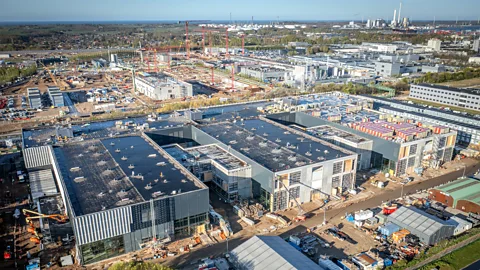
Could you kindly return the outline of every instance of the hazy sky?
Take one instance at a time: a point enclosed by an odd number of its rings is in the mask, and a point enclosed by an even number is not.
[[[276,20],[278,15],[279,20],[355,20],[381,18],[392,20],[394,10],[399,8],[400,1],[386,0],[78,0],[0,0],[0,21],[100,21],[123,20],[191,20],[195,19],[228,20],[231,12],[233,20],[250,20],[251,16],[259,20]],[[458,16],[458,20],[478,20],[480,16],[480,0],[403,0],[402,17],[408,17],[414,20],[433,20],[434,15],[439,20],[455,20]]]

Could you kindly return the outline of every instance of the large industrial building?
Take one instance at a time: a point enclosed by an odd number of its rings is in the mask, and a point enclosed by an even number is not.
[[[448,127],[457,131],[457,144],[464,145],[479,150],[480,148],[480,118],[477,118],[459,113],[422,106],[385,98],[369,96],[365,99],[373,100],[373,107],[374,109],[392,116],[398,116],[404,118],[411,119],[422,123],[434,125],[440,125]]]
[[[440,85],[422,84],[412,85],[411,84],[409,97],[412,98],[424,101],[442,104],[447,107],[449,106],[463,108],[467,109],[480,111],[480,89],[468,89],[456,88],[445,86]]]
[[[77,257],[83,265],[138,250],[154,239],[184,237],[205,231],[209,206],[208,188],[198,179],[182,166],[145,134],[117,137],[102,139],[93,139],[68,143],[63,145],[48,145],[24,149],[25,161],[30,172],[41,170],[52,171],[59,190],[76,239]]]
[[[339,144],[360,154],[359,161],[363,168],[376,167],[395,176],[403,176],[414,172],[416,168],[427,167],[435,167],[452,159],[455,144],[456,132],[445,127],[439,126],[425,127],[418,123],[410,120],[391,117],[385,114],[369,109],[370,104],[364,104],[364,100],[358,99],[351,96],[334,93],[330,95],[324,95],[305,100],[296,100],[294,105],[281,109],[289,111],[301,111],[273,114],[268,117],[287,125],[295,125],[303,127],[307,132],[312,132],[321,138],[328,133],[320,128],[319,132],[314,131],[321,126],[327,126],[346,132],[344,136],[348,134],[358,135],[358,137],[346,136],[351,140],[342,140]],[[326,136],[334,140],[340,140]]]
[[[395,211],[395,212],[388,216],[387,220],[397,225],[401,228],[407,230],[418,237],[422,243],[429,245],[434,245],[442,240],[453,236],[456,226],[449,223],[414,207],[401,207]]]
[[[193,96],[193,86],[190,84],[173,78],[162,74],[157,74],[153,75],[148,74],[144,74],[144,76],[136,76],[134,82],[136,91],[145,95],[154,100],[163,100],[179,98]]]
[[[452,182],[433,189],[429,190],[429,198],[453,208],[466,212],[480,214],[480,179],[474,178],[464,177],[466,178],[460,178]]]

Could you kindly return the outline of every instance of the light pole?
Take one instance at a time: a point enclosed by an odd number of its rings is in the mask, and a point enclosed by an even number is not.
[[[465,178],[466,166],[464,163],[463,167],[463,171],[462,178]]]
[[[226,241],[226,245],[227,253],[226,251],[227,255],[229,253],[229,249],[228,244],[229,239],[227,236]]]
[[[403,191],[405,183],[402,183],[401,194],[401,198],[403,198]]]

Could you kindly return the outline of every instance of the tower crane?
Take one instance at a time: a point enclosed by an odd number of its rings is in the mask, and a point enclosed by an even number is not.
[[[210,21],[208,20],[188,20],[186,21],[178,21],[179,24],[184,23],[185,23],[185,30],[186,34],[185,41],[185,46],[187,57],[188,60],[190,56],[189,48],[188,29],[189,22],[190,23],[201,23]]]

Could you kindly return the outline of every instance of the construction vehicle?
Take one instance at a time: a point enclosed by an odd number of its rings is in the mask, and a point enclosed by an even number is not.
[[[68,216],[57,214],[47,215],[30,210],[26,209],[21,210],[26,217],[26,222],[30,224],[33,219],[48,218],[55,220],[61,223],[63,223],[67,221],[68,220]],[[33,214],[37,216],[30,216],[30,214]]]

